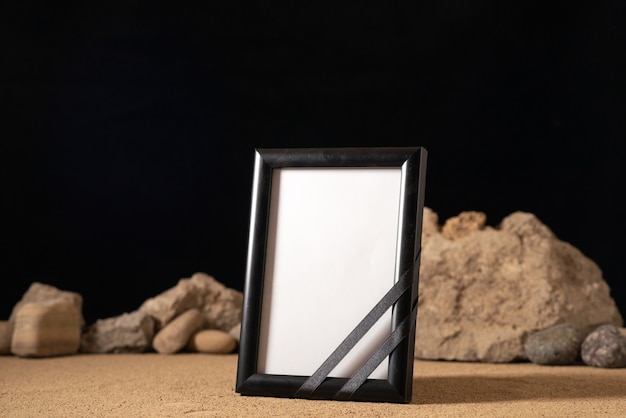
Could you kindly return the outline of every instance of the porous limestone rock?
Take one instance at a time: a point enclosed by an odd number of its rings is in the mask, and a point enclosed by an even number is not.
[[[229,333],[219,330],[209,329],[205,329],[197,332],[191,336],[186,347],[190,351],[212,354],[225,354],[232,353],[237,346],[237,341]]]
[[[22,305],[26,303],[33,303],[46,302],[58,299],[67,300],[73,303],[80,315],[81,325],[84,325],[84,320],[82,314],[83,297],[79,293],[61,290],[53,286],[37,282],[33,282],[24,294],[19,302],[13,308],[9,321],[13,321],[17,312]]]
[[[172,354],[181,350],[188,342],[190,337],[204,325],[204,317],[196,308],[187,310],[163,327],[155,336],[153,342],[153,347],[158,353],[165,354]]]
[[[486,216],[483,212],[468,211],[464,212],[461,212],[458,216],[450,218],[447,220],[442,228],[441,233],[444,237],[450,240],[455,241],[464,237],[474,232],[484,228],[486,221]]]
[[[125,313],[119,316],[98,320],[87,329],[82,335],[80,351],[86,353],[140,353],[145,351],[151,346],[155,328],[155,321],[150,315],[144,312],[135,311],[130,313]]]
[[[10,321],[0,321],[0,355],[5,355],[10,354],[11,350],[11,342],[13,330],[13,323]]]
[[[228,288],[207,274],[199,272],[194,274],[191,278],[180,279],[177,285],[146,301],[140,306],[139,311],[147,313],[154,317],[157,323],[158,330],[175,317],[190,309],[198,309],[204,316],[207,328],[219,329],[227,331],[240,322],[243,297],[242,293],[234,289]]]
[[[26,357],[44,357],[73,354],[77,352],[80,344],[81,322],[82,318],[74,302],[67,299],[54,299],[48,301],[23,303],[15,313],[13,324],[14,328],[11,344],[11,352],[17,356]]]
[[[455,239],[446,238],[441,232],[436,213],[426,207],[424,212],[415,354],[416,358],[492,362],[508,362],[525,358],[524,341],[530,333],[559,323],[570,322],[584,329],[595,324],[608,323],[621,326],[623,321],[598,266],[573,246],[558,239],[551,230],[531,213],[515,212],[504,218],[498,227],[483,226],[476,228],[469,226],[449,228],[462,233],[447,234]],[[465,215],[455,224],[480,224],[481,216]]]

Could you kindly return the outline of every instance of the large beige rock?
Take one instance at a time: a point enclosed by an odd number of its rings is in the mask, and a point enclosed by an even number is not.
[[[0,355],[10,354],[11,348],[11,344],[13,329],[13,323],[9,321],[0,321]]]
[[[181,279],[175,287],[171,288],[156,296],[147,300],[140,306],[139,311],[147,313],[154,317],[157,323],[158,330],[175,317],[190,309],[198,309],[204,316],[207,328],[219,329],[228,331],[240,322],[243,297],[241,292],[227,287],[210,276],[204,273],[196,273],[190,278]]]
[[[436,214],[426,207],[424,215],[424,229],[421,261],[415,355],[417,358],[493,362],[508,362],[525,358],[523,344],[529,333],[560,323],[569,322],[583,328],[598,324],[608,323],[621,326],[623,321],[600,270],[596,264],[571,245],[558,239],[549,228],[530,213],[516,212],[503,219],[498,228],[484,226],[483,216],[466,213],[452,221],[446,237],[441,233]]]
[[[43,357],[73,354],[77,352],[80,344],[81,324],[81,315],[72,301],[64,299],[54,299],[50,301],[25,303],[21,305],[15,314],[13,323],[14,327],[11,345],[11,352],[16,355],[24,357]]]
[[[46,302],[59,299],[69,301],[74,304],[80,315],[81,325],[84,325],[84,320],[82,316],[82,311],[83,299],[81,295],[75,292],[61,290],[53,286],[34,281],[29,287],[20,300],[14,307],[9,320],[13,321],[17,312],[23,304],[30,303],[35,303]]]

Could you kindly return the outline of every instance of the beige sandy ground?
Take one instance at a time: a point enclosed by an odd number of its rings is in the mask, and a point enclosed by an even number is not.
[[[40,359],[22,359],[8,356],[0,357],[0,417],[89,417],[93,416],[148,417],[204,416],[235,417],[301,416],[320,417],[368,416],[393,417],[518,417],[586,417],[605,416],[626,417],[626,369],[605,370],[583,366],[551,367],[523,363],[498,365],[454,362],[415,362],[413,402],[407,405],[401,404],[299,400],[240,396],[234,390],[237,361],[236,355],[217,356],[198,354],[181,354],[171,355],[143,354],[119,355],[85,355]]]

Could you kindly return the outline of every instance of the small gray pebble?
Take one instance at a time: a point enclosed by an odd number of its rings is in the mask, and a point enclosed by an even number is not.
[[[626,367],[626,338],[622,335],[617,327],[608,324],[600,326],[590,333],[584,340],[581,346],[581,354],[584,363],[590,366],[605,368],[622,368]]]
[[[524,346],[525,351],[527,356],[530,361],[536,364],[549,365],[565,365],[574,363],[578,359],[580,345],[584,336],[582,332],[576,325],[569,323],[565,323],[552,326],[534,333],[529,336]]]

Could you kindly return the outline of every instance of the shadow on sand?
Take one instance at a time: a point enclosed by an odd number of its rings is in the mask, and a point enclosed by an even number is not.
[[[577,374],[565,375],[561,373],[557,375],[550,375],[542,374],[506,377],[502,376],[455,376],[414,378],[412,404],[443,404],[497,402],[523,400],[592,398],[603,397],[626,397],[626,370],[614,370],[616,376],[583,375]]]

